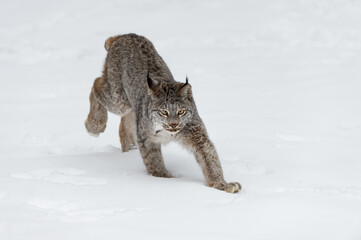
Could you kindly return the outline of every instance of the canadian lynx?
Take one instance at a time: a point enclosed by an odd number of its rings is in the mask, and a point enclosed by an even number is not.
[[[125,152],[138,146],[145,165],[148,172],[154,176],[161,177],[171,177],[164,164],[161,152],[161,144],[173,141],[177,141],[194,154],[203,172],[208,186],[236,194],[242,187],[238,182],[228,183],[224,180],[222,168],[215,148],[208,136],[204,125],[198,113],[192,95],[191,86],[186,78],[186,83],[176,82],[166,64],[157,52],[151,42],[144,37],[134,34],[113,36],[105,41],[105,47],[108,52],[104,66],[103,75],[95,80],[90,95],[90,111],[85,123],[85,127],[90,134],[97,135],[105,131],[108,111],[121,116],[119,131],[122,151]]]

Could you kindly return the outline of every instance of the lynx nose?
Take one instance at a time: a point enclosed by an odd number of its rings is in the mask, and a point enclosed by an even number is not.
[[[178,123],[171,123],[168,125],[172,128],[176,128],[178,125]]]

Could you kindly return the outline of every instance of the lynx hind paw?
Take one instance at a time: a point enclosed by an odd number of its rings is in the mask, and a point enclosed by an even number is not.
[[[106,124],[99,123],[101,124],[96,124],[96,123],[87,119],[86,119],[84,123],[85,126],[87,131],[90,136],[98,137],[100,134],[101,133],[105,131],[106,125]]]
[[[89,132],[88,130],[87,132],[88,134],[93,137],[99,137],[100,134],[98,132],[97,134]]]
[[[240,189],[241,191],[241,185],[237,182],[225,183],[227,182],[213,182],[209,184],[209,186],[217,189],[225,191],[229,193],[235,193],[239,192]]]
[[[137,146],[132,144],[128,146],[127,146],[123,143],[124,144],[121,143],[122,148],[122,152],[128,152],[128,151],[137,149]]]

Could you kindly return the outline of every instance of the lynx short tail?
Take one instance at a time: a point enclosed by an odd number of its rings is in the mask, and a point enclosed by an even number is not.
[[[117,35],[115,36],[109,37],[105,42],[104,46],[107,52],[108,50],[109,52],[110,46],[111,48],[112,43],[120,37],[123,35]]]

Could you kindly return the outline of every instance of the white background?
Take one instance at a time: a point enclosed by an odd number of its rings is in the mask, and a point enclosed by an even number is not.
[[[231,1],[138,1],[100,1],[70,0],[26,1],[0,0],[0,239],[87,239],[286,239],[340,239],[344,240],[361,239],[361,2],[357,0]],[[238,194],[230,194],[206,187],[201,171],[193,157],[175,143],[163,147],[166,166],[176,178],[170,179],[155,178],[147,174],[138,150],[121,154],[118,136],[119,116],[110,115],[106,132],[98,138],[89,137],[83,125],[89,109],[88,95],[94,79],[100,75],[105,57],[104,42],[109,36],[131,32],[143,35],[152,41],[178,81],[184,81],[189,76],[197,106],[220,155],[226,180],[240,182],[244,189]]]

